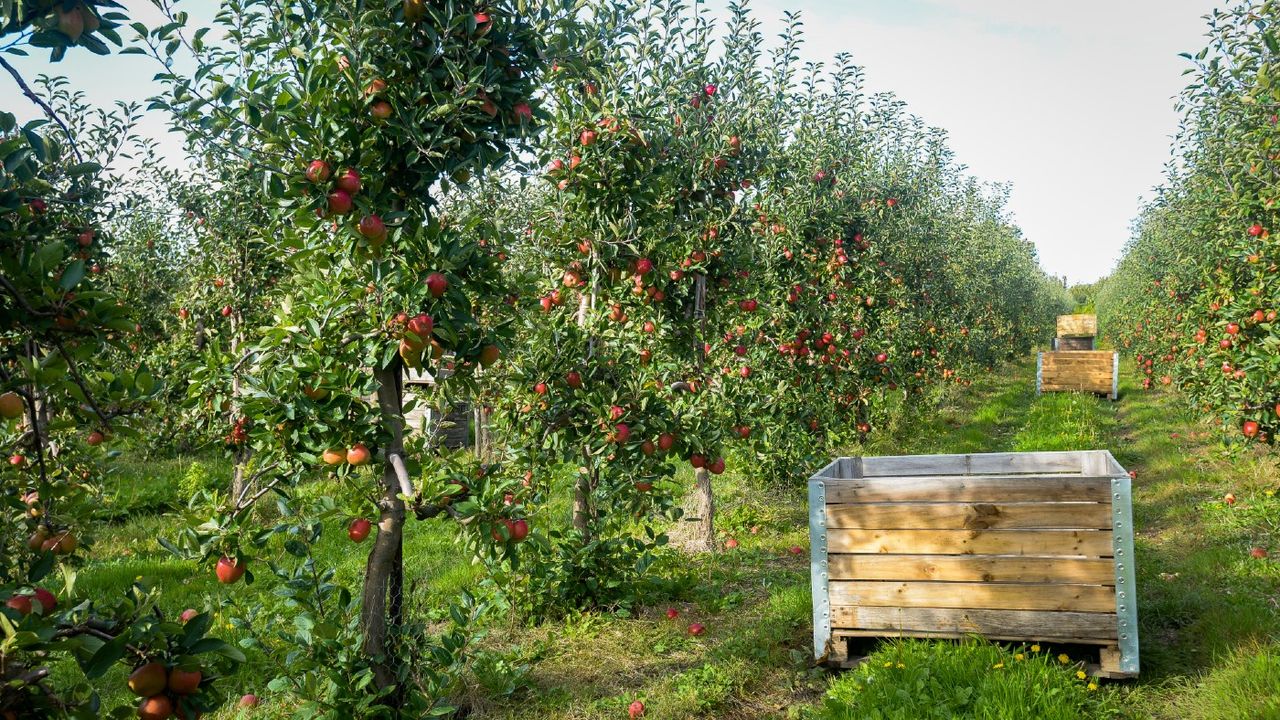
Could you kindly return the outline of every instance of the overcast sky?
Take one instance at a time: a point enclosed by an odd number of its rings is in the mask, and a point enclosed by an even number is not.
[[[785,10],[799,10],[806,23],[806,59],[824,60],[846,51],[865,69],[869,91],[894,91],[927,123],[947,129],[959,161],[984,180],[1011,183],[1013,217],[1038,248],[1045,269],[1074,281],[1091,281],[1108,273],[1118,258],[1141,200],[1160,182],[1177,122],[1173,100],[1186,81],[1181,72],[1189,66],[1177,53],[1198,51],[1204,44],[1204,14],[1223,4],[1205,0],[848,0],[754,0],[750,2],[772,43]],[[95,103],[108,104],[116,99],[142,100],[153,92],[154,65],[131,55],[103,58],[72,52],[64,62],[51,67],[43,51],[28,58],[10,58],[29,78],[41,72],[67,74]],[[33,116],[7,75],[0,75],[0,108]],[[149,118],[145,131],[164,134],[164,118]],[[151,4],[129,0],[130,12],[143,17]],[[709,0],[709,6],[719,12],[728,0]],[[214,7],[211,0],[184,5]]]

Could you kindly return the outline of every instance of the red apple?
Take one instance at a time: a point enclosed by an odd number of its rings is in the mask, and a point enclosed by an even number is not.
[[[665,613],[667,618],[673,620],[679,616],[679,612],[673,608],[669,608]]]
[[[725,469],[725,460],[721,457],[717,457],[716,459],[708,464],[707,468],[712,474],[719,475],[723,473]]]
[[[729,538],[725,543],[725,547],[728,549],[736,549],[739,545],[738,541],[733,538]]]
[[[376,100],[370,105],[369,110],[371,116],[378,120],[384,120],[390,117],[393,113],[393,108],[391,104],[384,100]]]
[[[432,296],[438,298],[444,295],[448,288],[449,282],[444,274],[437,272],[433,272],[427,276],[425,283]]]
[[[325,464],[332,465],[340,464],[346,460],[346,456],[345,452],[339,449],[329,448],[322,453],[322,460]]]
[[[493,365],[499,358],[501,353],[500,348],[496,345],[491,344],[482,347],[479,356],[479,362],[482,368],[487,368]]]
[[[176,667],[170,671],[168,681],[168,689],[173,693],[179,695],[189,695],[196,692],[202,678],[202,674],[200,670],[187,671]]]
[[[692,636],[702,636],[705,632],[705,628],[702,624],[698,623],[693,623],[688,626],[688,634]]]
[[[140,720],[166,720],[172,716],[174,709],[172,701],[166,696],[158,694],[145,699],[140,703],[137,713]]]
[[[379,215],[371,214],[363,217],[358,225],[358,232],[366,238],[377,243],[384,241],[387,236],[387,230],[385,224]]]
[[[1263,233],[1264,229],[1262,225],[1257,223],[1253,223],[1248,229],[1248,234],[1255,237],[1259,236]]]
[[[597,136],[596,132],[592,130],[583,130],[580,135],[580,142],[582,146],[586,147],[595,143]]]
[[[14,454],[9,457],[9,462],[12,467],[20,468],[24,466],[26,461],[24,456],[20,454]]]
[[[644,440],[641,445],[641,451],[644,455],[649,456],[653,455],[656,451],[656,447],[653,441],[649,440]]]
[[[1242,425],[1242,432],[1246,438],[1256,438],[1259,433],[1260,427],[1258,422],[1253,420],[1246,420]]]
[[[690,456],[689,461],[692,467],[699,469],[706,467],[707,461],[704,455],[694,453]]]
[[[250,693],[242,696],[238,703],[238,707],[247,708],[256,707],[259,703],[259,698],[254,694]]]
[[[37,586],[34,590],[34,598],[41,606],[43,613],[50,613],[55,611],[58,603],[55,595],[47,589]]]
[[[670,433],[661,433],[658,439],[658,448],[664,452],[670,451],[674,445],[675,441],[675,437]]]
[[[244,575],[246,568],[246,563],[238,559],[233,559],[224,555],[218,560],[215,570],[217,578],[222,584],[231,584],[236,582]]]
[[[529,533],[529,526],[526,519],[507,520],[506,523],[511,540],[515,542],[521,542],[526,539]]]
[[[346,168],[343,173],[336,178],[335,183],[338,189],[346,193],[351,196],[358,194],[362,188],[362,182],[360,174],[354,168]]]
[[[11,609],[16,610],[22,617],[30,614],[33,608],[31,596],[19,594],[10,597],[6,602],[6,606]]]
[[[647,258],[640,258],[636,264],[636,274],[642,276],[651,272],[654,267],[652,261]]]
[[[804,553],[804,548],[800,546],[793,546],[789,548],[789,552],[794,555],[800,555]]]
[[[512,109],[514,116],[523,122],[532,122],[533,118],[533,114],[531,106],[527,103],[522,102],[514,105]]]
[[[339,189],[332,192],[327,196],[327,206],[329,214],[342,215],[350,213],[353,208],[353,202],[350,194],[345,191]]]
[[[185,624],[198,615],[199,613],[195,608],[189,608],[182,611],[179,617],[181,622]]]
[[[15,392],[10,391],[0,394],[0,418],[11,419],[15,419],[20,417],[24,414],[25,408],[23,401],[19,395]]]
[[[371,458],[371,452],[361,443],[356,443],[348,449],[346,456],[347,462],[352,465],[362,465],[368,463]]]
[[[1268,557],[1268,551],[1261,547],[1253,547],[1250,551],[1251,557],[1255,559],[1264,559]]]
[[[314,184],[318,184],[326,182],[331,175],[331,168],[328,163],[320,160],[313,160],[309,164],[305,172],[305,176],[308,181]]]
[[[232,306],[227,305],[220,309],[220,314],[224,317],[230,317],[233,312]]]
[[[150,662],[136,668],[130,675],[127,681],[128,688],[136,695],[140,697],[150,697],[162,693],[167,686],[168,678],[165,666],[158,662]]]
[[[643,702],[639,700],[634,700],[628,707],[628,716],[629,720],[636,720],[645,714],[645,706]]]
[[[348,530],[348,535],[351,540],[358,543],[364,541],[369,535],[373,524],[368,519],[362,518],[355,518],[350,524]]]
[[[614,441],[618,444],[626,443],[630,437],[630,429],[628,425],[623,423],[618,423],[614,429]]]
[[[576,371],[569,371],[566,375],[566,384],[571,388],[577,389],[582,387],[582,379],[580,374]]]
[[[91,446],[98,446],[106,439],[103,433],[95,430],[89,433],[86,439],[87,444]]]

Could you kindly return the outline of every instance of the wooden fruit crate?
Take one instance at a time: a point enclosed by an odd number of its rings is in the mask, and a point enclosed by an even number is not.
[[[1037,359],[1037,394],[1045,392],[1086,392],[1102,394],[1115,401],[1118,397],[1119,365],[1119,354],[1111,351],[1063,351],[1057,352],[1039,353]]]
[[[1053,351],[1091,351],[1095,349],[1095,338],[1091,337],[1064,337],[1064,338],[1053,338]]]
[[[1090,314],[1074,314],[1057,316],[1057,338],[1080,338],[1087,337],[1091,338],[1097,336],[1097,320],[1096,315]]]
[[[848,664],[850,639],[872,637],[957,638],[977,634],[994,640],[1099,645],[1098,675],[1130,678],[1139,672],[1138,637],[1130,477],[1108,451],[839,458],[809,480],[811,560],[815,655],[820,663]]]

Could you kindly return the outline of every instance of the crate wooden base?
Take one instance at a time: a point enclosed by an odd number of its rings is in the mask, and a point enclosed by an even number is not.
[[[832,648],[822,664],[830,668],[847,669],[854,669],[866,662],[871,656],[851,651],[850,641],[904,637],[945,640],[960,640],[964,637],[949,634],[905,633],[893,635],[880,632],[860,634],[847,632],[840,632],[833,635]],[[1117,645],[1098,646],[1099,662],[1085,662],[1083,666],[1086,673],[1093,677],[1117,680],[1136,678],[1136,673],[1128,672],[1120,668],[1121,653]],[[1052,646],[1081,644],[1079,640],[1064,638],[1039,638],[1037,642]],[[991,640],[1004,640],[1017,641],[1017,638],[989,638]]]
[[[860,638],[909,637],[957,639],[975,635],[998,641],[1094,646],[1099,648],[1098,676],[1131,677],[1139,672],[1129,479],[1126,471],[1105,451],[840,458],[810,479],[810,522],[816,658],[833,666],[849,663],[848,640]]]

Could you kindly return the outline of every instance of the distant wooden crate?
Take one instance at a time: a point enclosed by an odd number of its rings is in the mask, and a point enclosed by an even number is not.
[[[1095,337],[1097,333],[1097,320],[1096,315],[1088,314],[1074,314],[1072,315],[1061,315],[1057,317],[1057,337],[1061,338],[1084,337]]]
[[[1039,353],[1037,360],[1037,393],[1050,392],[1085,392],[1103,394],[1113,400],[1118,399],[1119,358],[1118,353],[1107,351],[1061,351]]]
[[[1065,337],[1063,338],[1054,338],[1053,343],[1053,351],[1091,351],[1095,349],[1095,338],[1091,337]]]
[[[837,666],[849,661],[849,640],[868,637],[958,638],[975,634],[995,640],[1095,645],[1100,647],[1097,673],[1109,677],[1133,677],[1139,673],[1138,638],[1130,477],[1108,451],[839,458],[809,480],[810,526],[815,658]]]

